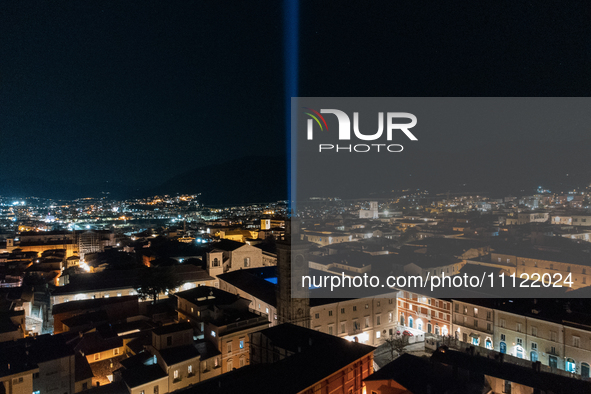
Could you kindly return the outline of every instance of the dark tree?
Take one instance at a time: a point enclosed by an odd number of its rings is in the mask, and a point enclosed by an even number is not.
[[[402,335],[391,335],[388,337],[384,338],[383,342],[387,347],[390,352],[391,360],[394,360],[396,356],[401,354],[404,350],[408,343],[406,338]]]
[[[137,290],[139,298],[143,300],[149,299],[151,298],[153,303],[157,302],[159,294],[167,292],[172,292],[181,285],[181,280],[177,278],[172,271],[170,266],[163,266],[152,268],[144,269],[139,276],[139,280]]]

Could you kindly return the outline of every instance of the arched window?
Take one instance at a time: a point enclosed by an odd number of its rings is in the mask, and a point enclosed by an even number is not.
[[[501,342],[500,345],[500,353],[506,353],[506,344],[505,342]]]
[[[405,318],[403,314],[401,314],[400,317],[400,323],[403,327],[405,324]]]
[[[439,326],[435,326],[435,333],[436,335],[440,335],[440,331]]]
[[[432,333],[432,324],[429,323],[427,328],[427,332],[430,333]]]
[[[581,363],[581,376],[584,378],[589,378],[590,376],[590,365],[587,363]]]
[[[538,355],[536,351],[531,351],[530,356],[530,360],[533,362],[537,362],[538,360]]]
[[[493,349],[492,342],[488,337],[485,342],[485,345],[486,349]]]
[[[576,371],[576,364],[574,359],[570,358],[569,357],[566,361],[565,370],[568,372],[575,373]]]
[[[442,334],[443,336],[447,336],[448,335],[448,331],[447,326],[444,326],[442,329]]]
[[[413,328],[413,319],[414,318],[410,317],[408,319],[408,326],[411,328]]]
[[[213,263],[213,267],[217,267],[219,266],[219,262],[218,258],[214,258]]]

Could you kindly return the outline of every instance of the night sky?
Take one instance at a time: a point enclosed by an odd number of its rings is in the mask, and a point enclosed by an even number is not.
[[[0,179],[41,178],[45,180],[83,184],[111,181],[147,188],[190,169],[251,155],[285,155],[285,94],[284,25],[282,2],[195,2],[21,1],[0,3]],[[299,96],[588,96],[591,91],[591,12],[587,2],[520,2],[508,4],[461,2],[303,2],[300,6]],[[494,140],[536,139],[554,142],[556,135],[511,135],[500,130]],[[574,142],[589,137],[588,126],[561,134],[561,138]],[[425,142],[424,149],[455,150],[452,139]],[[493,137],[473,135],[469,143],[478,145]]]

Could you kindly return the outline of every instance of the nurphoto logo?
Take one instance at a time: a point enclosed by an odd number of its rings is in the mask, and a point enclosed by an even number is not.
[[[385,116],[383,111],[378,113],[378,130],[372,134],[365,134],[360,131],[359,124],[359,112],[353,112],[353,133],[356,138],[362,141],[376,141],[383,137],[384,131],[384,118],[386,119],[386,141],[392,141],[396,131],[401,131],[410,141],[418,141],[417,137],[409,130],[418,124],[416,116],[410,113],[402,112],[387,112]],[[350,117],[343,111],[336,109],[321,109],[317,111],[311,108],[304,107],[306,115],[310,117],[307,121],[307,140],[314,140],[314,129],[316,124],[318,129],[322,132],[330,133],[325,117],[321,114],[330,114],[335,115],[338,122],[338,141],[350,141],[352,137]],[[324,151],[365,153],[372,151],[380,152],[385,151],[394,153],[403,151],[403,146],[399,144],[390,144],[382,143],[338,145],[340,144],[328,144],[322,143],[318,147],[320,154]],[[395,120],[406,119],[411,122],[406,123],[399,123]]]

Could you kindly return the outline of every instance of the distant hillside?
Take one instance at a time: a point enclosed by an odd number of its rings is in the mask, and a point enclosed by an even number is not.
[[[533,193],[538,186],[542,186],[553,191],[566,190],[591,183],[591,165],[589,165],[589,154],[591,150],[591,139],[586,141],[554,143],[542,141],[502,141],[492,144],[473,148],[457,154],[439,152],[425,155],[430,160],[414,160],[412,172],[415,179],[413,186],[436,190],[469,191],[484,191],[497,195],[521,195]],[[417,186],[421,182],[425,186]]]
[[[0,180],[0,195],[10,197],[15,197],[22,198],[31,196],[36,197],[52,199],[72,199],[88,197],[102,197],[106,196],[116,199],[128,197],[134,193],[134,189],[130,186],[121,182],[101,182],[83,185],[68,182],[47,180],[33,176],[28,177],[12,178]]]
[[[206,204],[218,205],[276,201],[287,199],[286,163],[284,158],[268,156],[255,156],[236,159],[227,162],[215,163],[188,171],[173,178],[156,187],[146,191],[144,195],[169,194],[192,194],[201,193],[200,201]]]
[[[364,197],[395,189],[414,188],[426,189],[432,192],[487,192],[494,196],[531,194],[539,186],[555,191],[590,185],[591,181],[591,166],[589,160],[591,149],[591,140],[555,143],[542,141],[519,141],[515,140],[477,146],[457,152],[427,151],[416,150],[393,158],[391,165],[368,173],[366,167],[358,166],[358,172],[333,171],[325,168],[322,172],[314,172],[319,196]],[[251,156],[223,162],[216,162],[184,172],[164,182],[160,179],[154,179],[154,186],[138,189],[121,182],[116,182],[80,185],[63,182],[51,182],[33,177],[0,181],[0,195],[15,197],[32,196],[59,199],[106,196],[102,192],[109,191],[108,197],[116,199],[135,197],[144,197],[159,194],[192,194],[201,193],[201,201],[206,204],[215,205],[276,201],[287,199],[287,165],[284,157],[261,156]]]
[[[494,197],[511,195],[521,196],[535,193],[538,186],[555,191],[571,190],[576,187],[583,187],[591,184],[591,167],[589,160],[591,149],[591,140],[555,143],[542,141],[519,141],[501,141],[491,144],[476,146],[453,153],[440,151],[414,150],[393,157],[388,165],[374,164],[369,158],[364,166],[354,166],[352,171],[338,171],[338,165],[324,169],[324,175],[330,170],[330,177],[319,178],[313,185],[316,196],[337,196],[345,198],[354,198],[384,195],[389,195],[389,190],[414,189],[427,189],[430,193],[461,192],[479,192],[488,193]],[[297,195],[304,197],[301,192]]]

